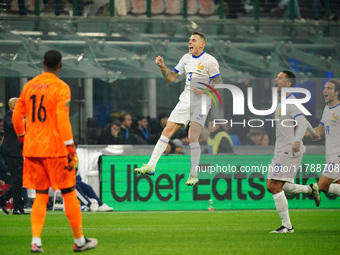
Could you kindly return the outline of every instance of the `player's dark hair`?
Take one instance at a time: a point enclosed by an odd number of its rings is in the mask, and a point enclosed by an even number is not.
[[[340,100],[340,81],[335,79],[331,79],[327,82],[334,84],[335,86],[335,87],[334,91],[337,92],[337,91],[339,92],[338,96],[338,100]]]
[[[286,70],[285,70],[282,72],[286,74],[286,78],[287,78],[289,79],[291,83],[291,87],[295,87],[296,83],[296,77],[294,73],[290,71]]]
[[[61,53],[55,50],[48,50],[44,55],[44,62],[45,66],[52,69],[58,67],[59,64],[61,63],[62,57]]]
[[[290,71],[287,70],[283,70],[285,71],[281,71],[286,74],[286,78],[287,78],[289,79],[291,84],[290,85],[291,87],[295,87],[296,81],[296,77],[294,73]]]
[[[206,44],[207,40],[206,36],[202,33],[200,32],[195,31],[191,33],[193,34],[191,35],[199,35],[201,39],[203,39]]]

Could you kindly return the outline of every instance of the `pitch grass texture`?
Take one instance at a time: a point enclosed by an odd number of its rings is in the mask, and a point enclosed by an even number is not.
[[[278,214],[274,210],[254,211],[174,212],[100,213],[83,212],[83,224],[85,236],[98,238],[99,243],[95,249],[84,254],[127,254],[132,255],[155,254],[206,254],[210,255],[219,254],[327,254],[339,254],[340,232],[340,210],[291,210],[290,215],[295,230],[294,234],[268,234],[280,226],[280,220]],[[30,224],[30,216],[22,215],[6,215],[0,211],[0,240],[1,254],[8,255],[13,254],[17,255],[30,254],[31,231]],[[60,212],[48,212],[42,238],[45,254],[51,254],[62,255],[73,254],[73,238],[65,215]]]

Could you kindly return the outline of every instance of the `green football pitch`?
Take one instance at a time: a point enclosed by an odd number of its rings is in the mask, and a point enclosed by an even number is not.
[[[338,254],[340,239],[340,210],[314,209],[316,210],[290,210],[290,216],[295,230],[294,234],[269,234],[270,231],[280,227],[280,219],[275,210],[243,211],[218,211],[210,212],[206,211],[156,212],[127,212],[99,213],[83,212],[83,219],[84,233],[86,237],[94,237],[98,239],[98,245],[94,250],[88,251],[84,254],[127,254],[131,255],[158,254],[261,254]],[[31,238],[30,216],[22,215],[6,215],[0,211],[0,240],[1,254],[7,255],[12,254],[18,255],[29,254]],[[72,250],[73,240],[66,216],[61,212],[47,212],[45,225],[42,236],[43,248],[46,254],[75,254]]]

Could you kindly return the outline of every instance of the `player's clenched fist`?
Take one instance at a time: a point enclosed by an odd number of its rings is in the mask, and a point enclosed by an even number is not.
[[[70,171],[76,168],[77,168],[78,162],[78,158],[76,153],[76,149],[74,145],[75,144],[70,144],[72,145],[68,145],[67,148],[69,154],[68,155],[69,165],[68,170],[70,170]]]
[[[163,67],[164,67],[164,61],[162,57],[160,56],[158,56],[155,60],[155,62],[158,66]]]

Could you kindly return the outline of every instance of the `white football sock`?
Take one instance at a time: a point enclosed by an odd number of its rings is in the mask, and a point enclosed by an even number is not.
[[[340,196],[340,185],[338,184],[332,183],[331,185],[330,183],[329,189],[327,193],[330,194],[332,194]]]
[[[282,188],[285,193],[288,194],[297,194],[301,193],[310,194],[312,193],[312,190],[310,186],[308,185],[303,185],[295,184],[287,182],[286,181]]]
[[[195,143],[190,143],[191,164],[190,175],[197,177],[198,177],[197,166],[199,166],[200,157],[201,153],[201,148],[199,142],[193,142]]]
[[[160,138],[158,141],[155,146],[150,159],[147,165],[151,166],[152,168],[156,168],[156,165],[160,157],[164,152],[167,146],[170,139],[166,137],[163,135],[162,134]]]
[[[290,220],[288,208],[288,204],[284,191],[282,191],[276,194],[273,194],[273,197],[275,202],[275,206],[278,213],[281,219],[283,227],[284,226],[290,229],[292,228],[292,225]]]
[[[31,246],[32,244],[32,247],[34,243],[35,244],[40,247],[42,246],[42,243],[41,238],[37,237],[33,237],[32,240]]]
[[[74,243],[79,247],[83,246],[85,243],[85,237],[83,236],[80,238],[76,238],[78,239],[74,238]]]

